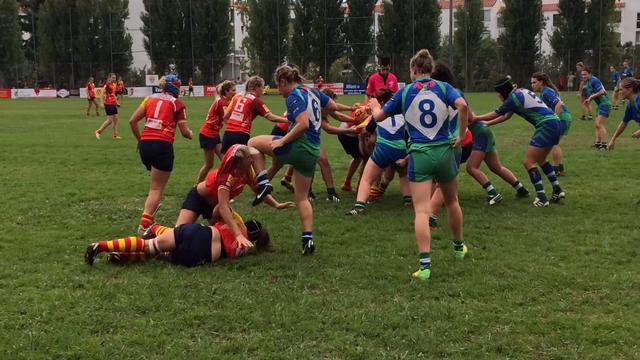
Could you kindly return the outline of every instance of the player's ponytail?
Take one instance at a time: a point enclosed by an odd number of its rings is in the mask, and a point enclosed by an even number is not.
[[[274,79],[277,84],[280,80],[284,80],[288,83],[303,83],[305,80],[300,73],[300,71],[297,67],[293,66],[285,65],[280,65],[276,70],[274,74]]]
[[[245,87],[247,92],[256,90],[256,89],[260,87],[264,87],[265,85],[264,79],[263,79],[259,76],[253,76],[249,78],[248,78],[245,84]]]
[[[539,81],[546,87],[551,88],[557,93],[559,93],[558,89],[557,88],[551,80],[548,74],[541,72],[537,72],[532,75],[532,78],[534,78]]]
[[[430,53],[428,49],[421,49],[411,58],[410,63],[410,68],[415,69],[414,72],[422,74],[431,74],[434,66],[434,62],[433,58]]]
[[[225,81],[219,84],[216,88],[217,93],[222,97],[226,96],[229,91],[234,87],[235,87],[235,83],[234,82],[229,80],[225,80]]]
[[[640,91],[640,80],[634,78],[628,77],[629,78],[625,78],[620,81],[620,85],[621,87],[626,89],[630,89],[635,93],[639,93]]]
[[[249,239],[254,245],[257,251],[269,250],[271,242],[269,233],[258,220],[250,220],[244,223],[247,230],[248,235]]]
[[[441,62],[437,62],[434,69],[431,77],[436,80],[437,80],[451,84],[453,86],[455,80],[453,74],[450,69],[447,65]]]

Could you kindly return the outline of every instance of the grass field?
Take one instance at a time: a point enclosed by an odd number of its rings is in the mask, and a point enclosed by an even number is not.
[[[567,175],[560,179],[568,194],[565,203],[541,210],[515,198],[512,188],[492,174],[490,178],[506,198],[500,205],[488,208],[482,188],[465,173],[461,173],[461,200],[470,255],[464,262],[454,262],[447,228],[434,233],[432,279],[426,283],[409,277],[418,265],[411,210],[402,207],[397,181],[381,201],[369,207],[368,215],[350,219],[343,215],[353,204],[354,194],[342,194],[342,204],[327,203],[321,195],[314,206],[317,253],[312,257],[300,256],[298,215],[295,210],[278,212],[266,206],[250,208],[251,193],[244,193],[233,205],[243,216],[261,219],[276,239],[274,252],[190,270],[164,263],[119,267],[99,261],[90,269],[82,259],[87,243],[134,234],[150,180],[140,162],[127,120],[139,100],[129,98],[121,109],[122,142],[110,140],[108,130],[99,142],[92,134],[104,118],[84,117],[86,100],[21,100],[0,102],[1,189],[0,246],[0,359],[163,359],[206,358],[333,359],[500,358],[527,359],[640,358],[640,323],[639,224],[640,174],[637,164],[639,143],[631,138],[629,129],[612,152],[593,152],[593,123],[574,119],[571,135],[564,141]],[[172,224],[202,162],[198,142],[177,137],[175,167],[156,221]],[[531,190],[531,185],[520,162],[533,128],[516,116],[510,121],[494,128],[502,160]],[[335,138],[323,135],[338,188],[344,176],[348,161]],[[186,98],[190,126],[196,134],[211,100]],[[494,94],[467,94],[475,112],[486,112],[498,106]],[[284,99],[272,95],[265,100],[275,113],[284,111]],[[254,125],[255,134],[270,132],[270,123],[259,118]],[[606,127],[612,132],[623,114],[615,110]],[[571,109],[578,111],[574,93],[563,95]],[[276,197],[287,200],[293,197],[276,184]],[[324,184],[316,180],[314,192],[324,196]],[[342,97],[345,104],[360,98]]]

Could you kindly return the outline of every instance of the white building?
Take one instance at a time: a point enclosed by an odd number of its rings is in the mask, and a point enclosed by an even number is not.
[[[615,8],[620,15],[616,18],[620,20],[617,26],[621,43],[629,42],[640,45],[640,0],[616,0]],[[541,49],[544,54],[551,54],[550,37],[555,29],[559,14],[559,0],[543,0],[543,12],[546,23],[542,34]],[[504,7],[504,1],[500,0],[483,0],[484,10],[484,22],[487,29],[488,35],[495,39],[499,36],[503,28],[501,20],[501,13]],[[441,14],[441,25],[440,29],[443,37],[448,37],[449,31],[449,7],[453,5],[453,11],[464,5],[464,0],[453,0],[453,4],[448,0],[440,0]],[[455,32],[455,16],[454,18],[453,28]]]

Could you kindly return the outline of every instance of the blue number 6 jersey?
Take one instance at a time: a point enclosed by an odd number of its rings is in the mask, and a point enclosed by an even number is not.
[[[398,91],[384,106],[384,112],[390,116],[403,114],[410,137],[410,143],[434,144],[447,143],[451,141],[449,107],[455,108],[455,101],[462,96],[450,84],[428,78],[418,79],[408,86]]]

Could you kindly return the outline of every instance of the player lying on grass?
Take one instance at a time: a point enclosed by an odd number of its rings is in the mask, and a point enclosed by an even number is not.
[[[211,222],[214,208],[218,208],[223,221],[233,228],[233,219],[229,201],[241,194],[247,184],[255,191],[256,186],[249,146],[237,144],[231,146],[222,159],[219,167],[208,173],[206,179],[198,184],[190,190],[185,199],[176,222],[176,226],[184,224],[195,223],[200,215]],[[291,202],[279,203],[269,194],[264,201],[276,209],[284,209],[296,206]]]
[[[634,79],[636,78],[627,77],[620,82],[619,91],[621,97],[627,100],[627,104],[624,116],[622,121],[618,126],[608,145],[608,149],[612,151],[615,147],[615,144],[620,135],[624,132],[629,122],[633,120],[640,124],[640,80]],[[640,130],[636,130],[631,136],[637,139],[640,139]]]
[[[549,207],[549,201],[546,195],[541,177],[537,167],[539,165],[551,183],[553,188],[552,201],[558,201],[565,198],[565,193],[562,189],[558,180],[553,166],[546,160],[553,146],[557,145],[564,131],[564,124],[558,117],[553,110],[549,109],[535,93],[526,89],[517,88],[511,81],[511,77],[504,77],[495,86],[495,90],[503,103],[499,108],[492,112],[482,115],[476,115],[472,121],[486,121],[486,125],[494,125],[508,120],[516,113],[535,127],[535,131],[527,148],[523,162],[524,167],[528,172],[537,194],[533,204],[537,207]]]
[[[186,224],[171,228],[155,224],[151,226],[148,240],[134,236],[112,240],[93,243],[88,246],[84,256],[85,262],[89,265],[93,265],[96,256],[103,252],[109,252],[108,262],[115,263],[124,263],[144,261],[155,258],[168,260],[175,264],[191,267],[219,261],[225,258],[236,258],[251,252],[265,250],[270,247],[270,237],[268,232],[261,223],[255,220],[244,222],[237,213],[233,213],[234,225],[240,229],[241,236],[235,236],[233,229],[220,220],[211,226],[206,226],[198,224]]]

